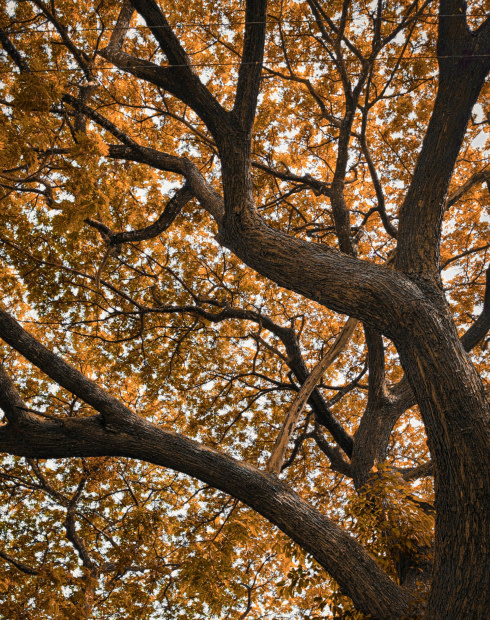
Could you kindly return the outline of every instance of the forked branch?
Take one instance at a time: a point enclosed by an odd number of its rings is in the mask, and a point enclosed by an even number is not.
[[[19,326],[17,322],[0,310],[0,336],[18,350],[62,386],[76,394],[102,414],[102,418],[118,421],[117,425],[111,426],[102,423],[101,416],[65,418],[63,422],[33,417],[25,421],[22,434],[10,423],[0,428],[0,450],[8,453],[39,458],[58,458],[78,456],[125,456],[172,468],[199,479],[243,501],[276,525],[314,557],[334,578],[359,609],[380,618],[400,618],[407,615],[412,602],[409,594],[393,582],[379,567],[358,542],[324,515],[311,507],[286,484],[273,476],[178,434],[146,421],[129,410],[121,403],[39,343]],[[121,424],[121,414],[125,414],[125,423]]]
[[[285,420],[277,438],[270,457],[266,467],[267,471],[278,474],[281,470],[284,460],[289,441],[301,414],[311,394],[328,368],[337,358],[344,349],[352,336],[357,325],[357,320],[349,318],[332,346],[324,357],[314,368],[302,386],[296,398],[288,410]]]

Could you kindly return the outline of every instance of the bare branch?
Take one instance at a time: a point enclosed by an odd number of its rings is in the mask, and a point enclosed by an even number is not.
[[[250,132],[253,124],[260,85],[264,50],[267,13],[267,0],[247,0],[245,12],[245,32],[242,59],[239,70],[235,102],[233,113],[244,131]]]
[[[20,70],[22,72],[27,73],[31,72],[28,64],[21,54],[17,49],[12,43],[9,38],[7,34],[4,30],[0,28],[0,41],[4,49]]]
[[[357,325],[356,319],[349,318],[332,346],[320,362],[317,364],[303,384],[295,400],[289,408],[281,430],[277,438],[269,460],[266,466],[266,471],[278,474],[281,470],[287,448],[291,435],[295,428],[299,418],[313,390],[327,369],[337,358],[346,346],[351,338]]]
[[[109,43],[106,49],[107,55],[111,55],[122,50],[124,40],[130,25],[131,19],[134,13],[134,9],[130,1],[131,0],[124,0],[115,26],[112,32]]]
[[[29,334],[0,306],[0,335],[8,344],[60,385],[80,397],[102,415],[108,428],[121,426],[129,428],[136,415],[118,401],[110,396],[96,384],[49,350]],[[4,403],[10,408],[17,403],[19,397],[12,393],[12,387],[4,393]],[[8,387],[14,385],[3,376],[4,385]]]
[[[35,576],[40,574],[40,571],[14,558],[10,555],[0,550],[0,557],[2,558],[22,572],[28,575],[33,575]]]

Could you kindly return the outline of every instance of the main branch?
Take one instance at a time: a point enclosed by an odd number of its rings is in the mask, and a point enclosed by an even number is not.
[[[23,420],[21,433],[16,425],[9,423],[0,428],[0,450],[15,455],[37,458],[56,458],[114,456],[128,457],[171,468],[194,477],[243,501],[282,530],[308,552],[329,572],[358,607],[373,616],[387,620],[406,616],[412,604],[409,594],[395,584],[353,538],[328,518],[307,504],[289,486],[274,475],[263,472],[254,467],[180,435],[150,423],[132,413],[131,425],[108,429],[100,415],[83,418],[63,418],[53,420],[31,414]],[[87,402],[93,405],[93,394],[104,391],[83,375],[77,386],[73,386],[74,393]],[[118,418],[123,405],[106,393],[104,417]],[[70,367],[53,353],[61,373],[71,374]],[[45,359],[37,358],[37,364],[44,371]],[[14,394],[15,388],[10,380],[9,392]],[[21,402],[20,395],[15,395],[14,402]],[[63,385],[71,381],[59,377]],[[4,338],[5,332],[3,322],[0,329]],[[9,408],[4,399],[0,404]]]

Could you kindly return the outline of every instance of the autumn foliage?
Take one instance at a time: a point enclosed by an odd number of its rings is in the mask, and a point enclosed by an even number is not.
[[[249,1],[102,0],[96,3],[67,0],[0,1],[0,406],[5,414],[0,429],[0,617],[5,618],[231,618],[414,618],[484,620],[489,608],[488,555],[488,331],[490,327],[489,100],[490,39],[489,4],[485,0],[397,1]]]

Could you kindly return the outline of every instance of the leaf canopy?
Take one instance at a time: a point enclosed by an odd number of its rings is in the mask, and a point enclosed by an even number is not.
[[[216,118],[231,119],[242,77],[245,23],[251,23],[243,2],[133,2],[104,1],[96,3],[30,1],[1,3],[0,123],[0,263],[1,303],[30,334],[142,418],[265,471],[286,415],[311,370],[325,357],[344,327],[346,316],[259,273],[224,244],[215,206],[227,197],[223,125],[213,128],[210,109],[216,105]],[[20,456],[5,454],[0,465],[0,608],[3,618],[288,618],[366,618],[306,551],[242,502],[197,479],[150,462],[107,455],[59,460]],[[268,9],[262,77],[250,147],[252,187],[258,214],[271,230],[390,269],[395,265],[400,210],[410,186],[438,90],[438,11],[433,2],[373,2],[272,2]],[[325,371],[291,433],[280,477],[310,505],[356,538],[396,583],[403,583],[403,562],[417,566],[422,576],[433,544],[434,494],[425,424],[407,385],[392,334],[375,332],[369,322],[357,325],[347,344]],[[439,265],[444,292],[460,337],[482,314],[490,246],[488,140],[489,84],[485,82],[473,108],[444,203]],[[88,418],[98,412],[3,343],[0,355],[31,413],[45,419]],[[389,402],[395,407],[386,435],[360,436],[359,428]],[[469,3],[465,19],[472,32],[484,27],[489,3],[477,0]],[[484,337],[471,349],[471,361],[484,381],[488,381],[488,354]],[[139,5],[159,6],[166,19],[150,29]],[[206,189],[200,195],[185,174],[190,168]],[[421,577],[415,597],[425,598],[428,584]],[[289,255],[290,264],[301,270],[299,255]]]

